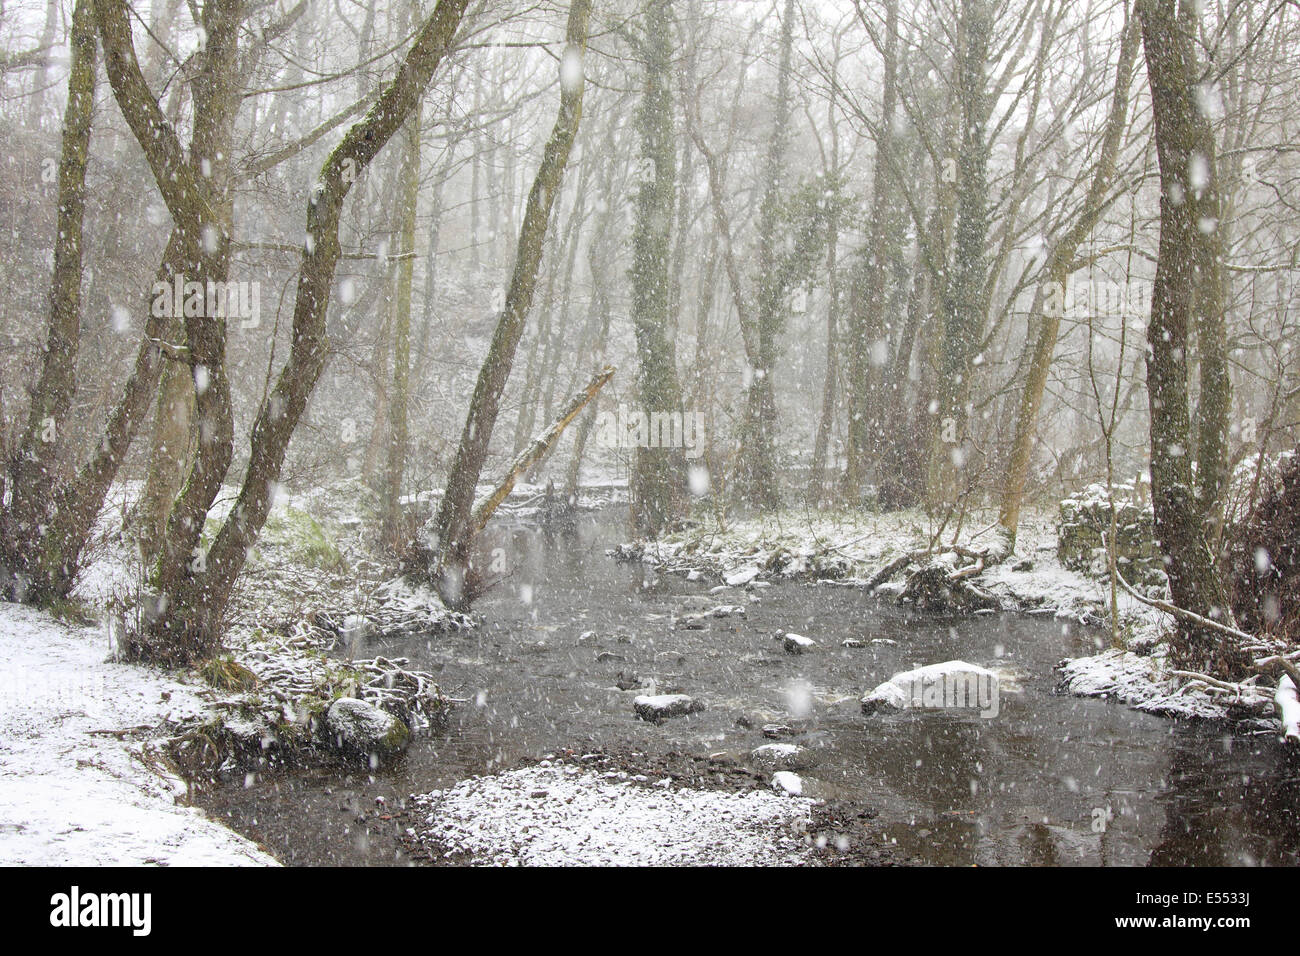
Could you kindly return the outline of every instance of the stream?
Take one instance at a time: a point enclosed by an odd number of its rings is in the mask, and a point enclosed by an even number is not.
[[[1288,761],[1276,736],[1150,716],[1111,701],[1056,695],[1054,666],[1063,658],[1094,653],[1101,632],[1049,618],[1002,614],[950,620],[921,616],[848,587],[788,583],[709,595],[710,585],[606,557],[606,549],[627,538],[622,507],[580,517],[575,532],[551,533],[518,523],[496,522],[482,537],[483,559],[506,563],[507,577],[474,607],[484,623],[476,630],[369,645],[365,653],[409,657],[414,667],[434,672],[444,692],[461,699],[446,726],[416,738],[402,764],[375,773],[316,768],[234,776],[201,793],[197,803],[289,864],[376,864],[409,862],[384,820],[409,795],[449,786],[467,777],[516,767],[561,750],[705,755],[729,753],[742,762],[764,739],[763,723],[789,724],[818,762],[803,774],[808,795],[871,806],[878,835],[906,861],[945,865],[1294,865],[1300,856],[1300,764]],[[897,671],[957,658],[995,669],[1004,677],[996,717],[926,710],[865,717],[858,698]],[[643,691],[617,689],[618,677],[653,680],[657,692],[684,692],[708,704],[704,713],[655,725],[633,718],[632,698]],[[702,631],[674,628],[673,616],[715,604],[744,604],[747,615],[711,619]],[[788,655],[774,636],[786,631],[807,635],[820,645],[807,654]],[[865,646],[842,647],[848,637]]]

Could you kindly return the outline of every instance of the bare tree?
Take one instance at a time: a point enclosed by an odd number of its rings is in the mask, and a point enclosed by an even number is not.
[[[274,484],[290,439],[326,359],[325,318],[339,253],[339,213],[358,170],[366,167],[414,109],[438,65],[452,47],[467,0],[441,0],[418,33],[395,79],[384,89],[363,120],[353,126],[325,162],[308,203],[306,236],[297,284],[291,354],[255,421],[249,462],[236,505],[207,552],[200,547],[206,516],[230,464],[233,427],[230,390],[224,361],[225,323],[201,316],[185,316],[186,356],[194,379],[201,440],[187,482],[168,519],[165,549],[151,573],[152,602],[146,632],[137,636],[137,653],[162,660],[188,661],[210,654],[220,641],[222,619],[230,591],[269,512]],[[143,151],[180,232],[186,273],[204,284],[224,280],[231,242],[198,165],[218,159],[202,140],[187,158],[145,84],[135,55],[123,0],[104,0],[97,9],[113,92]],[[212,74],[196,88],[196,107],[226,124],[233,115],[232,89],[241,3],[211,0],[202,13]]]
[[[76,369],[80,339],[83,229],[85,209],[86,170],[89,159],[97,61],[94,10],[91,0],[78,0],[73,12],[71,43],[72,53],[57,183],[57,220],[46,339],[40,373],[29,408],[26,428],[8,469],[12,498],[0,521],[0,563],[4,570],[4,589],[11,599],[45,601],[56,595],[48,568],[41,568],[37,548],[54,507],[63,436],[68,427],[68,414],[77,389]]]
[[[1221,250],[1216,231],[1220,209],[1213,130],[1198,106],[1195,92],[1203,76],[1192,47],[1196,20],[1191,6],[1170,0],[1137,0],[1152,101],[1161,181],[1159,250],[1149,321],[1147,370],[1150,422],[1152,491],[1157,535],[1165,555],[1173,603],[1201,617],[1231,623],[1231,612],[1223,579],[1206,539],[1205,520],[1217,507],[1224,480],[1227,406],[1230,393],[1226,364],[1221,292]],[[1174,660],[1184,668],[1239,677],[1247,661],[1222,633],[1180,620]],[[1194,434],[1189,399],[1189,344],[1194,326],[1200,346],[1201,401],[1197,410],[1198,432]],[[1198,437],[1199,459],[1193,469],[1192,447]]]
[[[473,599],[472,588],[466,587],[473,536],[474,495],[487,456],[500,405],[531,305],[551,213],[581,118],[584,85],[583,62],[587,41],[591,0],[574,0],[568,17],[565,52],[561,62],[561,100],[558,115],[547,143],[529,196],[520,232],[512,277],[486,359],[480,369],[458,448],[435,521],[436,549],[427,569],[445,602],[458,607]]]

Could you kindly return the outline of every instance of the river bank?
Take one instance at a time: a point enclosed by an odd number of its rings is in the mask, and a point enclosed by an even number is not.
[[[671,540],[657,559],[610,560],[625,533],[623,510],[616,506],[583,513],[568,530],[551,531],[528,515],[508,516],[490,525],[481,547],[504,558],[501,578],[476,607],[475,626],[437,630],[358,630],[350,640],[295,650],[325,669],[382,658],[431,677],[450,704],[442,720],[415,728],[403,757],[393,761],[278,761],[275,748],[195,773],[193,799],[209,816],[288,864],[413,864],[613,861],[722,863],[1019,865],[1300,862],[1300,835],[1288,821],[1296,796],[1275,730],[1214,720],[1172,721],[1100,698],[1063,695],[1057,664],[1114,654],[1089,618],[1104,594],[1099,584],[1058,568],[1042,537],[1029,567],[1016,560],[985,571],[992,591],[1004,578],[1015,612],[935,616],[898,603],[889,588],[867,596],[861,583],[888,554],[874,535],[906,549],[910,539],[867,518],[815,530],[841,556],[863,549],[851,572],[833,578],[772,573],[758,559],[775,550],[754,528],[713,534],[717,558],[677,559]],[[317,512],[316,522],[343,564],[317,568],[295,554],[303,545],[271,535],[241,592],[231,631],[232,655],[248,654],[259,626],[263,640],[285,640],[276,623],[306,621],[320,600],[363,589],[365,548],[346,512]],[[859,698],[889,676],[921,664],[960,659],[999,673],[1003,695],[996,717],[938,712],[864,716]],[[176,710],[149,738],[174,734],[229,695],[191,673],[164,677],[189,688],[194,706]],[[638,696],[687,694],[704,709],[660,722],[638,719]],[[641,849],[629,856],[601,807],[626,805],[643,809]],[[717,812],[743,823],[730,843],[702,829],[683,843],[681,823]],[[103,633],[81,633],[85,654],[108,652]],[[805,533],[787,522],[774,543],[787,549]],[[793,632],[812,642],[795,654],[783,638]],[[27,811],[22,800],[8,812],[18,822]],[[739,570],[748,580],[725,584]]]
[[[1142,711],[1174,718],[1242,721],[1249,730],[1282,729],[1273,712],[1271,688],[1239,694],[1172,675],[1164,640],[1171,618],[1121,590],[1117,597],[1118,641],[1109,633],[1110,595],[1108,580],[1064,567],[1058,556],[1056,515],[1039,509],[1027,509],[1022,516],[1014,553],[1002,555],[994,511],[976,511],[967,517],[965,533],[939,538],[927,516],[919,511],[814,513],[793,511],[737,520],[705,515],[690,527],[655,542],[628,542],[610,550],[611,557],[641,562],[658,571],[709,585],[723,602],[738,589],[750,591],[783,581],[855,588],[886,600],[910,601],[906,579],[928,565],[945,569],[988,601],[964,614],[1017,613],[1073,622],[1091,629],[1095,653],[1059,662],[1061,690],[1076,695],[1114,699]],[[997,554],[985,566],[984,554]]]
[[[0,604],[0,631],[4,647],[0,665],[0,865],[138,866],[142,865],[231,866],[275,864],[271,854],[187,804],[187,786],[166,757],[166,738],[181,724],[198,716],[207,706],[202,685],[145,668],[110,662],[107,636],[100,628],[56,621],[46,613],[11,604]]]

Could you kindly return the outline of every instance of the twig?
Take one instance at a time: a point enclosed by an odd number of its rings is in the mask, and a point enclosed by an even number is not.
[[[1140,593],[1128,583],[1117,569],[1116,578],[1127,593],[1142,603],[1195,624],[1244,641],[1256,641],[1255,636],[1177,606],[1169,602],[1150,598]]]

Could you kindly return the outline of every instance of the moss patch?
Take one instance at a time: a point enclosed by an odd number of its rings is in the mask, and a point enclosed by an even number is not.
[[[290,507],[272,513],[268,518],[261,535],[263,547],[284,549],[293,562],[323,570],[341,570],[344,566],[342,555],[332,536],[321,522],[305,511]]]
[[[201,663],[198,669],[201,677],[210,685],[224,691],[235,692],[251,691],[257,687],[258,679],[252,671],[229,656],[211,658]]]

